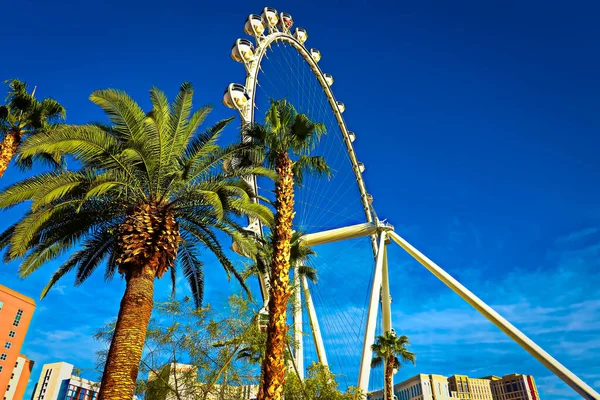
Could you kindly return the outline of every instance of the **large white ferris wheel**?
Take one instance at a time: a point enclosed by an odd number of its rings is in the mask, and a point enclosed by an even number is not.
[[[354,336],[361,353],[356,359],[357,382],[349,382],[367,393],[372,379],[370,363],[372,357],[371,346],[378,332],[393,332],[392,321],[390,275],[394,271],[388,267],[386,246],[392,241],[397,244],[441,281],[586,399],[600,399],[599,394],[451,276],[395,232],[392,226],[378,219],[373,207],[373,197],[367,192],[363,177],[366,168],[357,158],[354,147],[357,136],[349,130],[343,117],[346,106],[335,98],[331,88],[334,80],[330,74],[323,73],[318,63],[321,59],[320,51],[304,46],[308,36],[306,29],[295,27],[292,16],[267,7],[260,15],[250,14],[243,29],[252,39],[237,39],[231,51],[231,57],[244,66],[246,73],[245,84],[230,83],[224,94],[223,104],[240,112],[243,124],[260,123],[271,99],[287,98],[300,112],[308,115],[312,120],[325,123],[328,133],[313,153],[325,157],[333,172],[331,180],[308,178],[297,191],[295,226],[306,234],[304,238],[306,246],[318,246],[318,272],[356,288],[365,287],[367,292],[364,304],[355,306],[362,317],[348,320],[343,317],[327,322],[316,305],[315,296],[321,298],[319,285],[311,284],[295,271],[294,283],[299,290],[295,291],[297,303],[306,306],[295,311],[293,316],[294,334],[297,345],[294,356],[294,363],[299,375],[303,379],[306,363],[304,358],[311,358],[304,346],[314,348],[314,359],[333,368],[334,361],[346,357],[336,353]],[[337,262],[350,253],[352,263],[364,267],[365,276],[344,276],[345,268]],[[308,328],[313,339],[312,343],[304,343],[303,315],[308,316]],[[268,277],[262,275],[260,284],[265,306],[267,302]],[[258,234],[263,234],[263,228],[258,220],[251,220],[248,229]],[[258,193],[270,189],[255,178],[250,181]],[[321,306],[335,309],[335,295],[332,302],[323,300]],[[355,243],[344,247],[325,248],[339,243]],[[327,341],[337,334],[337,339],[329,347]],[[383,381],[370,385],[382,387]],[[325,263],[320,257],[325,253]]]

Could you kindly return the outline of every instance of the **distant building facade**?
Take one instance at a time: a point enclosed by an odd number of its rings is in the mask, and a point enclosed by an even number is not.
[[[38,382],[36,384],[31,400],[94,400],[98,397],[99,384],[77,376],[72,375],[74,366],[65,362],[56,362],[58,363],[45,364],[42,369]]]
[[[484,377],[491,381],[491,386],[494,400],[538,400],[540,399],[533,376],[529,375],[515,374],[511,374],[500,377],[494,376]]]
[[[459,399],[480,400],[494,400],[492,394],[491,385],[491,381],[488,379],[471,378],[465,375],[454,375],[448,378],[450,391],[456,392]]]
[[[20,355],[20,351],[32,317],[36,306],[32,299],[2,285],[0,285],[0,397],[7,400],[20,400],[23,395],[17,396],[21,391],[22,385],[20,377],[23,370],[19,369],[20,366],[25,366],[24,362],[19,362],[17,358],[22,357],[26,361],[26,357]]]
[[[449,389],[448,378],[442,375],[430,374],[419,374],[395,385],[394,388],[394,395],[400,400],[445,400],[456,399],[456,396],[452,397]],[[372,400],[384,400],[384,396],[383,389],[370,394],[369,398]]]
[[[22,400],[34,365],[34,361],[30,360],[24,355],[19,355],[12,371],[4,398],[4,400]]]
[[[258,389],[258,385],[244,385],[240,386],[215,384],[209,388],[206,384],[199,382],[196,368],[191,365],[177,363],[165,364],[165,365],[155,372],[151,371],[148,376],[148,381],[146,398],[153,400],[193,400],[204,397],[207,391],[206,400],[215,400],[229,398],[239,400],[249,400],[256,399]]]
[[[504,377],[490,376],[482,378],[472,378],[465,375],[454,375],[450,377],[432,374],[420,374],[394,385],[394,395],[399,400],[452,400],[456,399],[477,400],[540,400],[533,376],[518,374],[505,375]],[[383,389],[369,394],[369,400],[384,400]]]

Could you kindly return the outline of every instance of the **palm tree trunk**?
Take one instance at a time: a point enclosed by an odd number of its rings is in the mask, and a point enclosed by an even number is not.
[[[265,356],[263,363],[263,377],[260,400],[281,400],[283,393],[283,385],[285,381],[286,366],[284,358],[287,335],[287,305],[291,292],[289,283],[290,257],[290,245],[292,234],[292,223],[294,212],[294,202],[292,162],[287,152],[282,152],[276,160],[276,171],[279,177],[275,187],[276,197],[276,210],[275,223],[273,235],[273,256],[271,266],[270,296],[268,305],[269,313],[269,319],[267,327],[267,340]]]
[[[263,371],[263,370],[261,367],[261,372],[259,380],[258,390],[256,399],[260,400],[264,399],[263,384],[262,386],[264,374]]]
[[[99,394],[99,400],[131,400],[133,396],[148,325],[153,307],[153,300],[155,269],[149,265],[130,269],[126,275],[126,290],[121,302],[117,323],[107,358]]]
[[[394,398],[392,380],[394,365],[394,357],[389,357],[386,361],[385,379],[386,395],[386,400],[393,400]]]
[[[0,144],[0,179],[8,167],[12,159],[16,153],[20,144],[20,140],[21,140],[19,132],[12,130],[5,135],[4,140]]]

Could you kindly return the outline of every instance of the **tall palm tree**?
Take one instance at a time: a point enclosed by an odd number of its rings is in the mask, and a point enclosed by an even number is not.
[[[0,248],[6,248],[6,259],[24,258],[18,274],[24,278],[43,265],[77,245],[79,249],[56,271],[42,293],[42,299],[54,284],[70,271],[75,270],[75,285],[82,284],[103,261],[106,265],[105,279],[111,279],[117,270],[125,280],[126,285],[102,380],[100,399],[130,399],[133,395],[140,360],[153,304],[154,280],[170,271],[174,287],[177,268],[184,274],[198,306],[202,302],[204,278],[198,247],[206,248],[216,256],[228,274],[234,276],[245,287],[241,276],[227,258],[215,234],[220,230],[246,249],[253,244],[236,221],[241,214],[255,217],[267,224],[272,224],[272,214],[266,207],[255,203],[253,189],[240,177],[252,174],[274,176],[273,172],[261,167],[248,168],[227,172],[220,170],[223,161],[251,150],[249,145],[233,145],[221,149],[217,144],[218,135],[230,120],[222,120],[202,134],[196,132],[211,109],[207,106],[192,113],[192,85],[184,82],[171,106],[163,92],[155,88],[150,91],[152,110],[146,114],[126,93],[112,89],[96,91],[89,98],[109,116],[110,125],[61,126],[51,132],[31,136],[21,146],[20,155],[28,157],[43,153],[70,155],[82,165],[80,170],[43,173],[10,186],[0,194],[0,208],[7,208],[25,201],[31,201],[31,209],[16,223],[0,235]]]
[[[284,359],[287,331],[287,316],[286,310],[291,291],[289,283],[290,255],[290,245],[292,237],[292,225],[294,213],[294,183],[301,183],[304,172],[311,172],[329,175],[329,169],[323,157],[309,155],[325,132],[324,124],[311,121],[305,114],[299,114],[292,105],[285,100],[273,101],[267,113],[264,125],[256,124],[245,127],[243,133],[263,148],[267,166],[274,168],[278,176],[275,186],[275,203],[276,213],[272,236],[273,255],[270,266],[269,308],[269,321],[267,327],[267,344],[263,368],[262,392],[265,399],[282,399],[286,368]]]
[[[316,269],[308,265],[307,261],[317,253],[311,248],[304,245],[302,241],[303,233],[298,231],[293,231],[290,247],[290,265],[296,266],[300,278],[305,277],[315,283],[317,282],[317,273]],[[257,252],[254,256],[255,261],[247,269],[244,273],[244,278],[261,274],[269,273],[268,267],[271,263],[273,255],[272,235],[257,238],[258,247]],[[242,348],[239,352],[238,358],[257,363],[263,362],[265,353],[265,342],[256,341]],[[291,355],[289,351],[284,351],[284,355],[286,363],[292,359]],[[263,398],[262,386],[260,386],[257,398]],[[262,324],[260,312],[257,316],[259,324]],[[295,290],[302,290],[298,286]],[[261,373],[261,382],[262,380],[262,371]],[[294,305],[298,307],[301,305]]]
[[[371,363],[371,367],[376,367],[385,363],[385,400],[394,400],[392,378],[395,369],[399,369],[403,363],[410,362],[415,364],[416,357],[414,353],[410,352],[406,347],[410,345],[408,337],[404,335],[398,336],[393,331],[386,332],[382,335],[377,337],[375,343],[371,346],[374,356]]]
[[[49,98],[39,101],[34,97],[34,93],[29,93],[27,83],[14,79],[5,82],[9,84],[9,91],[5,105],[0,106],[0,131],[2,138],[0,145],[0,176],[1,178],[15,155],[22,141],[25,137],[37,134],[45,129],[54,122],[61,120],[66,117],[66,112],[63,106],[55,100]],[[36,158],[43,159],[52,163],[56,163],[60,161],[57,157],[47,153],[36,154]],[[29,167],[32,161],[31,157],[17,159],[18,164],[22,167]]]

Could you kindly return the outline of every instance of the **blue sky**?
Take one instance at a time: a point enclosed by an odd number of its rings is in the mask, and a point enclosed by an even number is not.
[[[324,56],[320,66],[335,76],[334,94],[346,104],[345,118],[359,137],[355,149],[367,168],[365,179],[379,215],[391,221],[399,232],[596,389],[600,390],[600,240],[599,144],[600,60],[597,50],[600,28],[596,20],[598,6],[592,2],[459,2],[400,2],[288,3],[171,1],[136,1],[58,2],[20,1],[3,5],[5,39],[0,79],[17,77],[38,86],[39,97],[53,96],[67,106],[69,123],[83,123],[103,116],[87,99],[92,89],[119,87],[147,105],[147,91],[155,84],[172,96],[182,81],[191,80],[197,89],[196,104],[215,103],[213,121],[233,114],[219,103],[226,83],[243,80],[243,70],[227,56],[233,40],[241,36],[245,17],[267,5],[292,13],[297,24],[309,30],[309,46],[319,48]],[[419,363],[400,372],[398,380],[420,373],[488,375],[517,372],[535,375],[543,399],[576,399],[577,395],[403,253],[390,248],[395,328],[411,337]],[[94,348],[91,332],[115,316],[124,284],[118,280],[104,284],[100,273],[81,287],[74,288],[69,277],[38,305],[22,352],[37,361],[35,378],[43,363],[64,360],[78,365],[93,379]],[[36,298],[53,270],[50,265],[23,282],[16,277],[16,262],[1,268],[0,283]],[[348,293],[355,289],[364,292],[366,284],[352,274],[330,283],[326,290],[339,293],[340,313],[354,312]],[[231,291],[218,267],[209,262],[208,301],[216,301]],[[3,187],[20,177],[14,168],[0,182]],[[18,217],[19,208],[2,214],[6,224]],[[168,294],[168,282],[158,284],[157,299]]]

